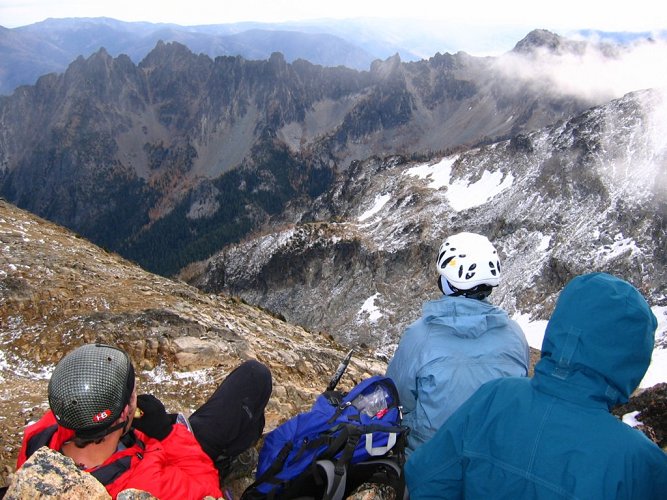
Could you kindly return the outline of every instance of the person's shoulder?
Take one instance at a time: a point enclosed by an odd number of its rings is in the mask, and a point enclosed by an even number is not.
[[[642,431],[627,424],[610,414],[608,421],[613,428],[615,446],[616,450],[627,456],[635,455],[643,460],[650,456],[656,461],[662,465],[663,469],[667,472],[667,454],[654,442],[645,434]]]
[[[529,377],[500,377],[483,383],[473,395],[479,399],[500,397],[501,398],[508,396],[515,398],[521,398],[523,394],[532,390]]]
[[[34,433],[57,424],[55,417],[51,410],[48,410],[39,420],[29,423],[24,430],[25,434],[29,434]]]

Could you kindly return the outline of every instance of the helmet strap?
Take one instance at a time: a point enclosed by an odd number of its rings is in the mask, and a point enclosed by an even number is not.
[[[438,280],[438,286],[442,293],[447,296],[465,296],[463,297],[479,300],[483,300],[491,294],[493,287],[489,285],[485,284],[478,285],[468,290],[462,290],[455,287],[443,276],[440,276]]]
[[[124,429],[123,434],[126,432],[125,428],[130,419],[126,419],[128,420],[123,420],[114,425],[100,431],[92,433],[81,432],[75,432],[76,436],[83,439],[90,440],[100,439],[114,432],[119,429]]]
[[[458,296],[463,295],[464,291],[458,289],[452,286],[449,282],[444,276],[440,276],[438,280],[438,286],[440,290],[444,295],[449,296]]]
[[[489,285],[485,284],[481,284],[468,290],[463,291],[464,295],[469,298],[480,300],[484,300],[491,294],[493,287]]]

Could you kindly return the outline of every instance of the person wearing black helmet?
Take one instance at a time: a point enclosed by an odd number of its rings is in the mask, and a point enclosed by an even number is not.
[[[54,369],[48,385],[49,411],[37,422],[26,428],[16,468],[41,446],[47,446],[72,458],[79,468],[90,473],[103,483],[113,499],[124,489],[132,488],[148,492],[158,498],[200,499],[206,496],[220,497],[220,459],[226,459],[225,463],[253,444],[261,435],[264,424],[263,412],[271,392],[271,374],[265,366],[255,361],[247,361],[231,373],[209,399],[188,419],[181,415],[168,414],[163,404],[156,397],[147,394],[137,395],[134,369],[128,354],[115,347],[102,344],[86,344],[65,355]]]
[[[404,412],[404,424],[411,428],[405,453],[409,454],[432,437],[438,429],[457,408],[486,381],[504,376],[526,376],[529,364],[529,348],[523,332],[517,323],[510,319],[505,311],[486,300],[494,288],[499,285],[501,276],[500,260],[496,249],[485,236],[468,232],[462,232],[446,238],[440,247],[437,257],[438,287],[443,294],[439,299],[425,302],[422,317],[406,329],[390,362],[386,374],[396,382]]]

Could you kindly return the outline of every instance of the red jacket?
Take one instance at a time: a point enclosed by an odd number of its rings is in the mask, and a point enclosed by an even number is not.
[[[152,438],[137,430],[128,433],[122,440],[127,448],[116,452],[100,466],[85,470],[100,480],[114,500],[122,490],[133,488],[151,493],[160,500],[183,499],[199,500],[208,495],[218,498],[222,496],[218,474],[209,456],[203,452],[195,438],[184,425],[175,424],[170,434],[162,441]],[[74,432],[58,425],[50,410],[40,420],[25,429],[22,447],[17,460],[17,469],[39,448],[45,445],[54,450],[60,450],[63,443],[72,438]]]

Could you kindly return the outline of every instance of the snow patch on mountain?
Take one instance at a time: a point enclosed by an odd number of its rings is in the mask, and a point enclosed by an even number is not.
[[[447,197],[451,206],[457,211],[462,211],[471,208],[483,205],[497,195],[511,187],[514,179],[511,173],[506,175],[499,171],[491,173],[485,169],[480,180],[473,183],[469,183],[465,181],[457,181],[452,183],[449,188]]]
[[[376,304],[376,300],[378,300],[381,294],[377,293],[365,300],[365,301],[357,314],[358,318],[358,323],[361,324],[365,320],[371,323],[375,323],[383,316],[383,312]]]
[[[410,168],[405,172],[406,175],[413,176],[422,179],[426,179],[430,180],[428,187],[432,189],[439,189],[450,184],[451,171],[454,163],[455,163],[459,156],[455,155],[456,156],[447,157],[436,163],[432,164],[427,163],[418,165]]]
[[[385,204],[391,199],[391,195],[387,194],[377,195],[375,198],[374,205],[358,217],[358,222],[363,222],[372,217],[381,211]]]
[[[433,164],[427,163],[415,166],[407,170],[404,174],[430,180],[428,187],[432,189],[439,189],[447,186],[446,198],[453,209],[458,212],[483,205],[495,196],[512,187],[514,179],[511,173],[505,174],[500,171],[491,172],[485,169],[479,180],[472,182],[466,179],[451,180],[452,168],[460,155],[443,158],[440,162]]]
[[[640,385],[641,388],[648,388],[658,383],[667,382],[667,306],[662,307],[658,306],[654,306],[652,310],[658,321],[658,326],[656,332],[656,347],[653,352],[651,364]]]

